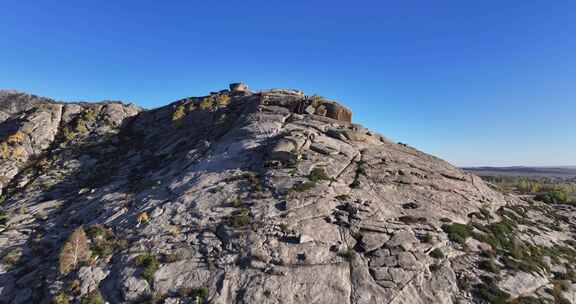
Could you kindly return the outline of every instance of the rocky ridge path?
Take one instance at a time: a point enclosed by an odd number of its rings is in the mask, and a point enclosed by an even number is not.
[[[572,280],[576,280],[571,266],[576,259],[573,206],[549,206],[503,194],[476,176],[466,173],[439,159],[389,139],[352,122],[352,111],[336,102],[294,90],[278,89],[254,93],[241,83],[207,96],[186,98],[152,111],[116,102],[88,103],[61,103],[23,93],[0,92],[0,170],[3,202],[0,206],[0,303],[172,303],[504,303],[509,300],[518,303],[574,303]]]

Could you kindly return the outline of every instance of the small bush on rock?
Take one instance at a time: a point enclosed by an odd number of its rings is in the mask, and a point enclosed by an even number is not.
[[[216,101],[218,105],[218,106],[223,107],[229,104],[230,102],[230,96],[229,96],[225,94],[220,94],[216,96]]]
[[[212,98],[208,97],[204,97],[199,104],[199,109],[202,110],[208,110],[212,108]]]
[[[141,276],[145,279],[151,284],[153,283],[154,277],[155,272],[159,269],[159,263],[155,255],[149,253],[145,253],[147,254],[142,254],[136,257],[134,261],[136,266],[142,267],[144,268],[141,274]]]
[[[427,243],[432,243],[434,239],[434,238],[430,233],[426,233],[426,234],[422,236],[422,242]]]
[[[195,301],[192,303],[203,303],[207,300],[209,292],[210,291],[206,288],[205,287],[193,288],[187,287],[183,287],[178,290],[178,294],[182,297],[189,297],[193,299]]]
[[[172,114],[172,122],[174,127],[179,128],[182,126],[182,120],[186,115],[186,109],[184,104],[179,104],[176,108]]]
[[[462,224],[456,223],[452,223],[454,224],[445,224],[441,226],[441,227],[445,233],[447,233],[449,240],[460,244],[464,244],[467,238],[471,236],[472,234],[472,229],[470,226]]]
[[[311,182],[306,182],[302,183],[296,183],[293,185],[291,190],[297,192],[304,192],[312,189],[315,187],[315,183]]]
[[[484,300],[488,303],[495,304],[503,304],[507,303],[508,299],[511,298],[509,294],[503,291],[496,286],[495,283],[491,283],[487,284],[480,284],[476,285],[475,292],[477,296]]]
[[[354,254],[354,250],[351,248],[347,248],[347,249],[342,251],[338,253],[339,256],[349,261],[352,259]]]
[[[498,274],[500,271],[500,267],[496,264],[495,259],[491,258],[492,259],[488,259],[480,261],[479,265],[478,265],[480,269],[493,273]]]
[[[208,295],[208,289],[204,287],[200,287],[202,288],[196,288],[192,290],[191,296],[194,300],[195,298],[196,303],[201,303],[205,301],[207,299]]]
[[[68,304],[70,303],[68,298],[69,298],[67,294],[63,293],[60,293],[51,300],[50,304]]]
[[[549,204],[564,204],[568,202],[568,195],[565,191],[555,190],[556,191],[552,191],[542,194],[536,195],[534,198],[535,200],[543,202]]]
[[[10,152],[8,144],[4,142],[3,141],[0,145],[0,158],[3,159],[9,159],[10,155]]]
[[[246,226],[251,223],[250,222],[250,213],[248,209],[244,208],[243,208],[234,213],[230,219],[230,225],[238,228]]]
[[[311,182],[316,183],[325,180],[330,180],[330,177],[328,176],[323,168],[314,168],[310,173],[308,176],[308,178]]]
[[[436,248],[430,252],[430,256],[433,258],[438,259],[443,259],[445,256],[441,249],[440,248]]]

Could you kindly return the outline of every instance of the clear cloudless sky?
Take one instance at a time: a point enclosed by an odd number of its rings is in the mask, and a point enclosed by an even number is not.
[[[576,165],[576,1],[500,1],[425,0],[387,1],[255,0],[233,1],[159,1],[155,0],[91,1],[39,1],[1,0],[0,5],[0,88],[14,89],[66,101],[115,99],[132,102],[147,108],[157,107],[183,97],[201,95],[227,87],[228,82],[243,81],[256,90],[270,88],[297,88],[338,100],[353,109],[354,120],[395,140],[404,142],[461,166],[478,165]]]

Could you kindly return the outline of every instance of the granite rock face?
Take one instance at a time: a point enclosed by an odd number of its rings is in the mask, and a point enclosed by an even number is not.
[[[466,173],[439,159],[402,144],[398,144],[351,121],[353,112],[336,102],[294,90],[278,89],[251,93],[245,85],[235,84],[228,89],[202,97],[189,97],[150,111],[117,102],[85,103],[63,103],[22,93],[2,91],[0,95],[0,168],[2,196],[0,211],[0,303],[48,303],[55,299],[67,299],[72,303],[97,298],[112,303],[485,303],[532,298],[573,301],[570,296],[576,252],[573,241],[574,211],[569,205],[558,208],[502,194],[476,176]],[[85,230],[92,257],[67,273],[60,272],[61,250],[72,232],[80,226]]]

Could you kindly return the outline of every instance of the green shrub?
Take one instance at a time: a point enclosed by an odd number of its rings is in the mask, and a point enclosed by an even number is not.
[[[285,233],[289,232],[288,231],[288,224],[284,223],[280,223],[279,226],[280,230]]]
[[[429,269],[431,272],[435,272],[440,270],[443,267],[439,264],[431,264],[429,267]]]
[[[95,110],[91,108],[84,111],[82,115],[82,119],[88,122],[92,122],[96,121],[98,115],[97,114]]]
[[[232,203],[230,203],[232,207],[237,208],[241,208],[243,204],[241,199],[239,197],[235,198],[235,199],[230,202]]]
[[[62,134],[64,138],[66,141],[70,141],[74,139],[75,138],[77,134],[68,127],[67,126],[63,128]]]
[[[187,287],[183,287],[178,290],[178,294],[182,297],[189,297],[194,299],[194,303],[203,303],[207,300],[209,292],[208,288],[203,287],[195,288]]]
[[[434,239],[434,238],[430,233],[426,233],[426,234],[422,236],[422,242],[427,243],[432,243]]]
[[[510,295],[500,289],[493,283],[487,284],[480,284],[476,285],[475,293],[478,297],[491,304],[503,304],[507,303],[507,302],[510,297]]]
[[[362,175],[366,175],[366,170],[364,167],[365,161],[364,161],[361,160],[356,162],[357,166],[355,172],[354,180],[353,181],[349,186],[351,188],[355,189],[360,188],[361,185],[360,180],[360,176]]]
[[[203,287],[199,288],[194,288],[191,293],[190,296],[195,299],[196,303],[200,303],[204,302],[207,299],[208,295],[209,292],[207,288]]]
[[[102,225],[93,225],[86,229],[87,236],[91,239],[90,249],[93,257],[106,257],[112,255],[114,251],[122,249],[120,242],[115,236],[111,230]]]
[[[445,233],[447,233],[449,240],[460,244],[464,244],[467,238],[471,236],[472,236],[472,229],[470,226],[462,224],[456,223],[452,223],[454,224],[445,224],[441,226],[441,227]]]
[[[479,241],[484,242],[490,245],[495,250],[505,250],[511,252],[515,249],[515,224],[511,221],[506,219],[500,222],[491,224],[486,226],[478,224],[475,224],[474,227],[483,232],[481,233],[474,233],[473,237]]]
[[[568,194],[564,191],[559,190],[555,190],[545,193],[536,195],[534,198],[535,200],[543,202],[549,204],[564,204],[568,202]]]
[[[498,266],[495,261],[495,259],[491,258],[492,259],[488,259],[480,261],[479,265],[478,265],[480,269],[493,273],[497,274],[500,272],[500,268]]]
[[[142,270],[141,276],[145,279],[151,284],[153,283],[154,279],[154,275],[156,271],[157,271],[159,267],[159,263],[156,256],[150,253],[145,253],[147,254],[142,254],[136,257],[134,261],[135,261],[135,265],[139,267],[143,267],[143,272]]]
[[[440,248],[436,248],[430,252],[430,256],[433,258],[438,259],[443,259],[445,256],[441,249]]]
[[[250,222],[250,213],[248,209],[244,208],[242,208],[234,213],[231,217],[230,220],[230,225],[237,228],[246,226],[251,223]]]
[[[70,303],[68,298],[69,298],[67,294],[63,293],[60,293],[51,300],[50,304],[68,304]]]
[[[86,233],[88,237],[93,238],[106,237],[110,236],[111,232],[102,225],[93,225],[86,229]]]
[[[308,176],[308,178],[311,182],[316,183],[325,180],[330,180],[329,176],[328,176],[323,168],[314,168],[310,173]]]
[[[311,182],[306,182],[302,183],[295,183],[292,187],[291,191],[298,192],[304,192],[312,189],[315,187],[315,183]]]
[[[481,218],[481,219],[486,220],[493,219],[493,217],[490,212],[490,211],[485,208],[479,208],[480,213],[482,217]]]
[[[351,248],[346,248],[348,249],[339,252],[338,255],[339,256],[349,261],[353,258],[354,252],[355,251]]]
[[[85,134],[89,132],[87,125],[88,122],[83,119],[84,118],[80,118],[76,120],[75,126],[75,130],[80,134]]]

